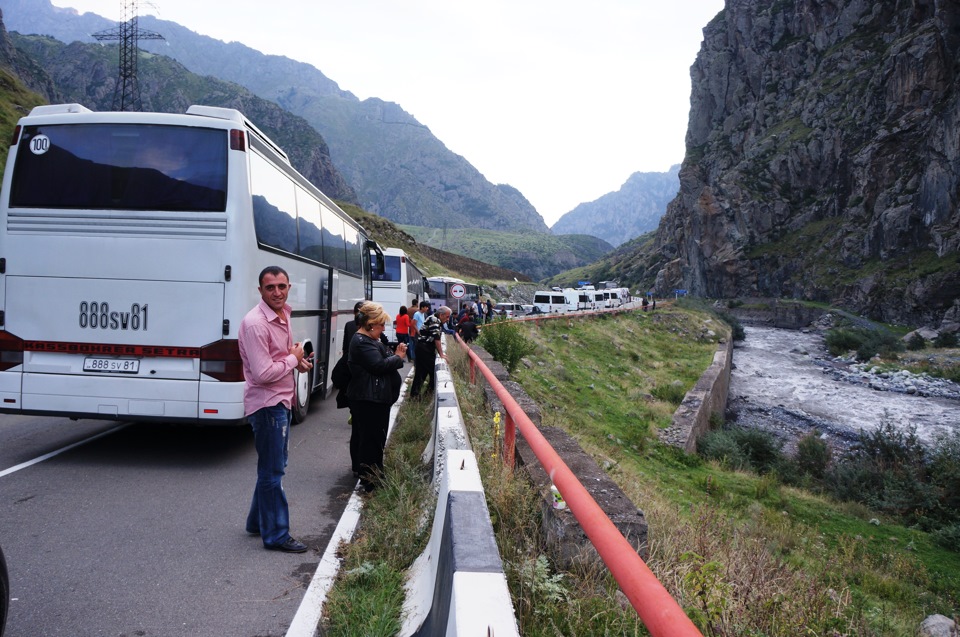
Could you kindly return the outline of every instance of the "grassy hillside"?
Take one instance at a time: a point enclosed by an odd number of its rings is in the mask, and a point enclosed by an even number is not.
[[[524,273],[533,280],[541,280],[558,272],[594,262],[613,249],[607,242],[588,235],[554,235],[529,232],[521,234],[476,229],[432,228],[402,225],[402,229],[421,243]]]
[[[428,276],[453,276],[472,282],[487,283],[501,281],[530,281],[528,277],[522,273],[492,265],[482,261],[443,251],[421,243],[394,223],[382,217],[366,211],[354,205],[338,202],[343,209],[363,226],[382,248],[392,247],[402,249],[409,254],[420,269]]]
[[[43,97],[26,88],[22,82],[7,69],[0,67],[0,179],[3,174],[9,149],[9,145],[15,125],[19,118],[27,114],[33,107],[46,103]]]
[[[655,281],[644,279],[644,275],[651,252],[655,232],[650,232],[635,238],[587,265],[563,271],[552,276],[546,281],[550,286],[557,285],[563,287],[575,287],[577,282],[584,280],[588,281],[617,280],[624,286],[634,289],[650,289]]]

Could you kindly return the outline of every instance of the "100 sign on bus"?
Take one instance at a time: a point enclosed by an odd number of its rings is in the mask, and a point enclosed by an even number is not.
[[[294,418],[303,420],[313,393],[326,394],[343,335],[343,326],[355,303],[372,297],[373,256],[382,265],[382,253],[362,227],[291,166],[286,153],[236,110],[192,105],[185,114],[124,112],[95,113],[77,104],[38,106],[17,123],[0,194],[0,286],[0,412],[93,418],[218,423],[243,423],[243,374],[236,333],[243,315],[259,302],[258,274],[266,265],[278,265],[290,274],[291,334],[317,362],[311,372],[297,373]]]

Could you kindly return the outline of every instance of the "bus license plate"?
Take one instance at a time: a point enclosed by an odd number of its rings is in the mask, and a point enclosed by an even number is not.
[[[84,359],[83,370],[90,372],[138,374],[140,361],[135,359],[113,359],[88,357]]]

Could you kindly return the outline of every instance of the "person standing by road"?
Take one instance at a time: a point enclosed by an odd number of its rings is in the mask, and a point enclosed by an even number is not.
[[[242,320],[237,334],[245,381],[244,394],[244,411],[252,427],[258,456],[257,481],[246,522],[246,531],[260,535],[266,549],[302,554],[308,547],[289,534],[289,508],[282,482],[288,460],[291,407],[295,392],[293,369],[307,373],[313,366],[310,356],[305,356],[302,344],[293,342],[290,324],[291,306],[286,303],[290,287],[288,274],[279,266],[268,266],[259,275],[260,302]]]
[[[419,331],[416,344],[417,351],[416,355],[414,379],[411,388],[411,398],[419,398],[424,381],[429,376],[428,391],[435,391],[435,365],[437,356],[445,360],[441,342],[442,326],[449,318],[452,312],[449,307],[442,305],[435,314],[428,317]]]
[[[407,346],[407,353],[408,359],[412,362],[413,360],[411,352],[413,348],[409,346],[410,336],[410,318],[407,306],[400,306],[399,312],[395,318],[395,330],[398,342]]]
[[[341,355],[346,358],[352,337],[357,332],[357,314],[364,301],[359,301],[355,303],[353,311],[353,320],[347,322],[344,327],[344,336]]]
[[[383,453],[388,431],[390,408],[398,399],[403,382],[397,370],[403,367],[407,347],[405,343],[398,344],[395,355],[379,340],[390,317],[377,302],[365,302],[357,313],[357,331],[350,342],[348,359],[351,375],[351,380],[347,391],[353,424],[350,441],[350,452],[353,469],[365,491],[372,491],[383,470]]]
[[[418,334],[430,312],[430,301],[421,301],[417,310],[413,315],[414,326]]]
[[[408,355],[411,361],[415,363],[415,359],[416,349],[415,345],[418,334],[418,327],[415,319],[418,309],[416,306],[411,305],[408,309],[409,321]]]
[[[467,343],[471,342],[480,334],[476,323],[474,320],[473,313],[468,310],[465,316],[457,325],[457,332],[463,341]]]

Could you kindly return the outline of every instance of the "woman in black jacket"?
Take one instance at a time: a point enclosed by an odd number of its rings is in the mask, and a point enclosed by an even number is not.
[[[407,345],[400,343],[394,355],[380,340],[385,324],[390,318],[380,304],[365,301],[356,314],[358,328],[351,340],[348,352],[348,361],[351,377],[347,392],[352,419],[352,430],[350,444],[351,459],[354,473],[360,477],[361,485],[368,492],[374,488],[374,480],[383,469],[383,454],[389,422],[390,407],[398,398],[402,380],[397,370],[403,367]]]

